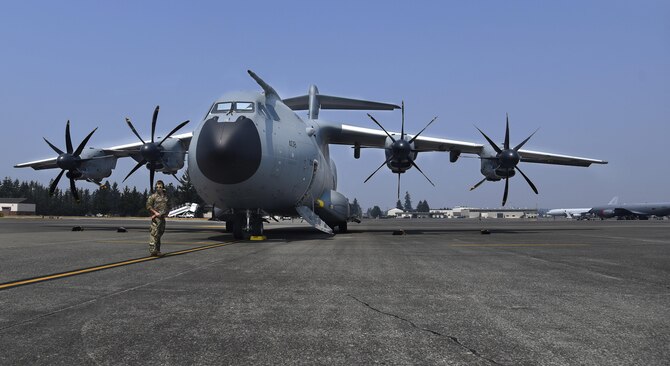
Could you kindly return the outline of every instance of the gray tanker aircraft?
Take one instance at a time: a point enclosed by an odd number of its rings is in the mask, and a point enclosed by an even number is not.
[[[140,141],[120,146],[84,149],[94,130],[74,150],[70,135],[69,120],[66,126],[66,152],[44,139],[59,156],[15,165],[36,169],[62,169],[49,188],[52,194],[64,172],[70,181],[70,192],[78,199],[75,180],[83,180],[98,184],[112,173],[118,158],[129,157],[138,162],[126,178],[144,165],[149,171],[151,188],[156,171],[173,175],[184,167],[186,157],[190,179],[201,198],[215,206],[215,215],[226,222],[226,229],[233,232],[235,238],[240,239],[248,235],[253,239],[262,239],[264,217],[270,215],[301,217],[317,229],[329,233],[336,227],[342,232],[347,231],[347,223],[358,219],[351,213],[348,198],[337,191],[337,169],[329,154],[329,144],[348,145],[353,147],[354,158],[358,159],[362,148],[381,148],[385,150],[386,160],[367,178],[366,182],[385,165],[399,176],[413,167],[430,181],[415,162],[419,152],[449,152],[449,160],[453,163],[463,154],[474,154],[480,158],[482,179],[472,189],[487,181],[506,180],[502,204],[506,204],[509,180],[518,171],[537,195],[537,188],[516,164],[523,162],[587,167],[593,164],[606,164],[606,161],[520,149],[532,135],[514,147],[510,148],[508,120],[503,147],[499,146],[478,128],[490,145],[420,136],[434,119],[416,135],[406,134],[404,127],[404,108],[391,104],[322,95],[313,84],[306,95],[282,100],[275,90],[250,70],[249,75],[259,84],[263,92],[236,92],[226,94],[214,102],[204,118],[193,132],[175,135],[188,121],[181,123],[160,140],[155,135],[158,106],[153,115],[150,140],[143,139],[128,118],[127,124]],[[402,132],[389,132],[372,116],[368,114],[381,130],[324,121],[318,117],[320,109],[361,110],[387,110],[402,109]],[[301,119],[294,111],[308,110],[307,119]]]
[[[670,202],[663,202],[659,203],[644,203],[622,204],[610,204],[602,206],[597,206],[590,209],[589,213],[594,215],[603,219],[616,217],[629,219],[630,218],[645,220],[652,216],[661,217],[670,215]]]

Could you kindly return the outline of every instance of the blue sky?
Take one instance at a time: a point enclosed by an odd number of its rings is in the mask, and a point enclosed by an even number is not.
[[[512,143],[518,143],[539,127],[539,131],[524,148],[609,160],[610,165],[581,168],[529,164],[521,165],[541,192],[536,197],[520,176],[511,179],[508,206],[549,207],[579,207],[606,203],[615,195],[625,202],[668,201],[667,141],[670,134],[670,4],[666,1],[464,1],[426,2],[390,1],[286,2],[68,1],[6,1],[0,14],[0,120],[5,131],[0,158],[0,175],[48,183],[58,172],[13,168],[13,164],[52,156],[42,136],[63,147],[65,120],[71,121],[75,143],[96,127],[100,127],[88,145],[102,147],[136,140],[123,121],[128,115],[143,135],[148,135],[152,109],[160,103],[159,130],[164,133],[183,120],[190,119],[194,129],[213,100],[230,90],[259,90],[245,70],[253,69],[284,97],[304,94],[313,82],[322,93],[406,104],[407,131],[417,132],[435,115],[440,116],[424,135],[485,143],[473,123],[498,142],[503,139],[505,114],[509,112]],[[447,153],[420,154],[417,163],[437,185],[434,189],[417,171],[411,170],[402,176],[402,191],[409,190],[415,203],[426,198],[432,207],[463,205],[499,207],[505,184],[487,182],[472,193],[467,189],[481,178],[478,159],[464,159],[449,164]],[[361,160],[354,160],[351,148],[333,147],[333,156],[338,166],[340,190],[366,207],[376,204],[383,208],[395,205],[396,179],[388,170],[381,170],[368,184],[362,181],[384,160],[383,151],[364,150]],[[374,128],[363,112],[322,111],[321,118]],[[377,119],[390,129],[400,129],[400,112],[375,112]],[[135,163],[120,160],[111,179],[120,182]],[[128,182],[132,185],[147,186],[147,172],[140,170]],[[95,188],[86,182],[78,186]]]

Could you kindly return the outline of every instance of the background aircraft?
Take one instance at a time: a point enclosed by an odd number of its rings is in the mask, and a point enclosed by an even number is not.
[[[625,204],[611,203],[607,205],[593,207],[588,212],[603,219],[617,217],[617,218],[638,219],[645,220],[652,216],[662,217],[670,215],[670,202],[663,202],[659,203],[641,203]]]
[[[592,209],[589,208],[561,208],[557,209],[553,209],[549,210],[546,214],[550,216],[559,217],[575,218],[580,219]]]
[[[403,106],[400,132],[389,132],[371,115],[367,114],[382,130],[378,130],[319,120],[319,109],[364,110],[391,110],[401,108],[393,104],[322,95],[313,84],[306,95],[282,100],[274,89],[250,70],[249,74],[264,91],[227,93],[215,102],[192,133],[174,134],[189,122],[182,122],[163,137],[155,136],[159,107],[154,111],[151,126],[151,138],[142,138],[130,120],[125,121],[140,142],[105,148],[83,149],[95,131],[89,133],[74,150],[68,122],[65,133],[65,152],[46,140],[58,157],[19,164],[14,167],[31,167],[35,169],[62,169],[51,186],[52,193],[63,174],[67,172],[73,194],[77,198],[75,180],[98,182],[111,175],[118,158],[132,157],[137,163],[126,178],[143,166],[149,170],[149,181],[152,188],[155,171],[173,175],[183,167],[187,155],[189,177],[203,201],[216,205],[216,216],[226,221],[227,229],[234,233],[235,238],[241,238],[248,234],[253,238],[263,238],[263,216],[301,216],[318,230],[331,233],[334,227],[346,232],[348,222],[356,220],[350,211],[348,198],[337,191],[337,170],[330,156],[329,144],[352,145],[354,158],[359,158],[363,148],[383,148],[387,158],[368,178],[385,166],[398,175],[398,193],[400,184],[400,175],[413,167],[430,180],[415,162],[420,152],[449,152],[450,162],[456,162],[462,154],[476,155],[481,161],[480,172],[484,177],[471,190],[488,181],[505,180],[502,204],[506,203],[510,179],[518,172],[537,195],[538,189],[517,165],[521,162],[589,167],[592,163],[606,165],[607,161],[521,149],[534,133],[515,146],[511,145],[508,118],[502,147],[478,129],[489,144],[484,144],[420,136],[435,118],[414,136],[405,132]],[[308,117],[304,121],[293,111],[308,110]]]
[[[575,218],[580,219],[585,217],[591,214],[591,208],[561,208],[557,209],[551,209],[545,214],[556,217],[559,216],[570,218]],[[608,205],[614,205],[618,204],[618,197],[614,197],[609,201]]]

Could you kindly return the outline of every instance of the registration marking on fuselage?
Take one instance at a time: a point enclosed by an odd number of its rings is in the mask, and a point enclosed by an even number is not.
[[[228,242],[204,245],[188,249],[187,249],[165,253],[164,257],[155,257],[151,256],[133,259],[80,269],[57,273],[13,281],[0,284],[0,291],[3,290],[15,287],[43,282],[51,280],[69,277],[123,266],[150,261],[168,257],[176,256],[199,251],[225,246],[237,243],[240,241],[231,241],[233,242]],[[199,242],[198,244],[203,244],[203,242]]]

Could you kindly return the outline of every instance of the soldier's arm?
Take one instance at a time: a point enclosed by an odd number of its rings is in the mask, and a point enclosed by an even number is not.
[[[149,210],[152,214],[151,218],[159,217],[161,215],[154,209],[155,199],[153,196],[153,195],[148,198],[146,206],[147,210]]]

